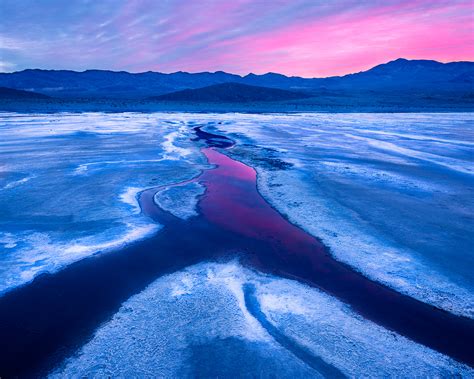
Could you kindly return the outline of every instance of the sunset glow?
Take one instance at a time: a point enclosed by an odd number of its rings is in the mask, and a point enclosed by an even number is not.
[[[473,5],[471,1],[392,1],[378,2],[340,1],[328,3],[310,0],[251,1],[247,0],[225,1],[74,1],[51,0],[39,2],[3,0],[0,4],[2,19],[0,26],[0,71],[13,71],[32,68],[85,70],[94,68],[138,72],[151,70],[165,72],[184,71],[193,72],[221,70],[238,74],[275,72],[308,77],[322,77],[357,72],[400,57],[411,59],[435,59],[443,62],[474,59]]]

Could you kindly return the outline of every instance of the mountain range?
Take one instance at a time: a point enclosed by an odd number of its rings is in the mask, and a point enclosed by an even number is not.
[[[235,103],[257,102],[278,101],[283,101],[301,99],[312,97],[302,92],[290,91],[281,89],[248,85],[239,83],[229,82],[204,87],[196,89],[187,89],[149,98],[149,100],[155,101],[188,102],[207,102],[212,103],[216,102]]]
[[[220,71],[212,73],[208,72],[196,73],[179,72],[168,74],[156,72],[130,73],[123,71],[89,70],[81,72],[65,70],[51,70],[31,69],[10,73],[0,73],[0,86],[12,89],[28,91],[63,99],[142,99],[169,100],[176,95],[160,96],[174,92],[229,83],[239,90],[240,96],[249,96],[249,101],[253,101],[255,94],[250,94],[245,87],[235,87],[235,84],[272,88],[292,92],[285,95],[292,99],[295,93],[299,93],[298,97],[319,96],[327,92],[336,93],[340,92],[349,93],[422,93],[427,95],[447,93],[470,97],[474,91],[474,62],[460,62],[442,63],[430,60],[409,60],[402,58],[376,66],[366,71],[342,76],[323,78],[307,78],[271,73],[261,75],[251,74],[241,76]],[[194,100],[209,101],[223,101],[212,88],[198,93],[186,92],[178,95],[179,100],[190,97]],[[263,98],[282,95],[258,90]],[[225,94],[227,90],[220,88],[219,94]],[[204,96],[207,100],[199,97]]]
[[[0,87],[0,100],[3,99],[16,99],[20,100],[27,99],[31,100],[46,99],[50,99],[50,97],[46,95],[34,92],[14,89],[5,87]]]

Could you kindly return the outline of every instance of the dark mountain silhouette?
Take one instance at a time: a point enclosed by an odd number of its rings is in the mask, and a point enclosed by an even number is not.
[[[151,100],[160,101],[189,102],[215,102],[236,103],[251,102],[280,101],[306,98],[310,97],[308,94],[273,88],[263,87],[230,82],[231,83],[225,83],[213,85],[197,89],[188,89],[150,98]]]
[[[23,99],[46,99],[50,98],[49,96],[29,91],[20,90],[4,87],[0,87],[0,99],[12,99],[16,100]]]
[[[462,62],[442,63],[430,60],[415,60],[397,59],[397,60],[376,66],[367,71],[334,78],[329,78],[325,81],[329,87],[338,88],[351,88],[375,90],[385,89],[394,90],[408,90],[412,89],[427,90],[443,90],[447,91],[468,90],[473,90],[474,80],[474,62]]]
[[[81,72],[62,70],[51,70],[30,69],[12,73],[0,73],[0,86],[21,89],[32,88],[37,92],[61,98],[119,98],[132,99],[141,98],[168,93],[187,88],[197,88],[220,83],[241,80],[240,76],[229,74],[223,72],[190,74],[185,72],[178,72],[170,74],[165,74],[156,72],[130,73],[122,71],[118,72],[102,70],[89,70]]]
[[[385,92],[390,91],[428,93],[464,93],[473,92],[474,80],[474,62],[460,62],[444,63],[428,60],[415,60],[397,59],[366,71],[337,77],[317,78],[288,77],[274,72],[261,75],[252,74],[241,76],[220,71],[212,73],[207,72],[195,73],[178,72],[169,74],[154,72],[134,73],[97,70],[89,70],[81,72],[62,70],[27,70],[11,73],[0,73],[0,86],[25,90],[31,89],[36,92],[60,98],[107,98],[142,99],[187,89],[194,89],[224,83],[236,83],[312,93],[318,93],[325,90],[334,91],[349,91],[354,94],[360,91],[372,91]]]

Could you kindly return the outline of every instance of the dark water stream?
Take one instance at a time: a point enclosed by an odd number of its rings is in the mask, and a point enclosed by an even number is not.
[[[0,298],[0,377],[35,376],[46,373],[72,354],[92,337],[95,330],[114,315],[124,301],[143,290],[158,277],[196,263],[209,260],[225,260],[238,254],[242,264],[263,272],[296,280],[321,289],[348,304],[363,317],[474,367],[474,352],[471,345],[474,340],[474,321],[445,312],[401,294],[387,287],[369,280],[346,265],[334,260],[320,241],[290,223],[263,199],[257,189],[254,169],[230,158],[217,149],[232,147],[232,141],[196,128],[197,138],[208,144],[202,151],[214,168],[206,171],[196,180],[207,188],[199,203],[199,216],[184,221],[159,208],[152,200],[157,188],[144,191],[139,198],[143,213],[163,225],[163,229],[151,238],[137,242],[120,250],[96,255],[68,266],[57,273],[42,275],[29,284],[12,290]],[[312,367],[319,367],[330,376],[338,371],[304,351],[280,334],[265,320],[252,291],[247,288],[246,302],[249,310],[275,338]]]

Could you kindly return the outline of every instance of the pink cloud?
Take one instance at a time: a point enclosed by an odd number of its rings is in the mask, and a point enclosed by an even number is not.
[[[341,0],[327,3],[310,0],[239,0],[231,1],[217,0],[159,1],[147,0],[90,2],[87,6],[75,8],[58,0],[50,0],[54,4],[54,12],[50,12],[47,7],[19,7],[17,12],[5,10],[7,16],[0,27],[0,37],[18,41],[18,49],[7,49],[3,54],[4,60],[13,67],[24,68],[32,67],[82,69],[97,68],[136,71],[151,70],[169,72],[181,70],[193,72],[222,70],[240,74],[274,72],[311,77],[339,75],[366,69],[378,64],[401,57],[415,59],[434,59],[442,61],[474,60],[474,7],[471,1],[388,0],[383,2],[362,2],[354,0]]]
[[[334,15],[323,19],[292,24],[279,29],[253,35],[246,35],[236,39],[215,43],[200,59],[195,55],[187,56],[173,63],[185,67],[192,67],[196,70],[211,69],[230,69],[235,72],[245,73],[250,71],[261,73],[270,71],[303,76],[325,76],[338,75],[370,68],[376,64],[401,57],[417,59],[436,59],[441,61],[470,60],[474,59],[474,34],[472,28],[472,20],[471,5],[467,3],[419,10],[423,2],[418,3],[402,4]]]

